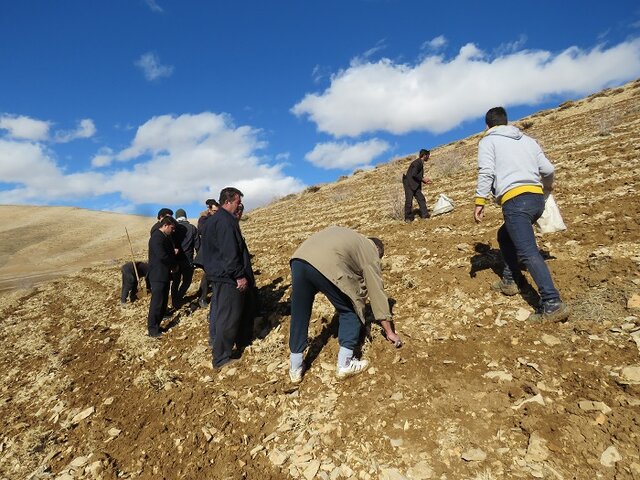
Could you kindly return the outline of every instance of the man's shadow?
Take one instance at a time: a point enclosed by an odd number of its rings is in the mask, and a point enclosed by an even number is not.
[[[474,246],[475,254],[470,259],[471,268],[469,273],[471,278],[475,278],[478,272],[491,268],[498,278],[498,280],[502,278],[504,267],[504,261],[499,249],[491,248],[491,245],[478,242]],[[518,285],[522,298],[534,309],[538,307],[540,302],[540,298],[538,293],[522,274],[522,280]],[[555,258],[546,250],[539,250],[544,260],[553,259]],[[520,272],[526,271],[526,266],[520,262]]]
[[[257,305],[255,306],[256,312],[254,319],[254,338],[264,338],[274,329],[280,325],[284,316],[289,316],[291,312],[290,302],[281,300],[291,285],[283,282],[283,277],[276,277],[270,284],[260,287],[257,292]]]

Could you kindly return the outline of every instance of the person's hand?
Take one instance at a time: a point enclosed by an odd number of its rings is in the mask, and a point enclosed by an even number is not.
[[[400,348],[402,346],[402,342],[400,337],[395,331],[391,321],[387,320],[383,320],[380,322],[384,330],[386,338],[389,342],[393,344],[396,348]]]
[[[474,218],[476,223],[480,223],[483,220],[484,216],[484,206],[482,205],[476,205],[474,211]]]
[[[174,252],[176,256],[177,255],[179,251],[179,250],[178,248],[174,248]]]
[[[424,180],[423,178],[423,183],[427,184],[431,184],[432,182],[433,181],[429,178],[425,178]]]
[[[243,291],[245,291],[248,287],[248,281],[246,278],[242,277],[243,278],[236,279],[237,285],[237,289],[242,292]]]

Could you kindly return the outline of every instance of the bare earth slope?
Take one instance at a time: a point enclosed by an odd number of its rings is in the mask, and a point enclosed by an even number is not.
[[[0,297],[0,477],[24,478],[403,479],[452,479],[545,478],[553,479],[640,478],[640,311],[637,304],[640,291],[640,80],[516,122],[539,141],[557,167],[556,197],[569,230],[539,238],[557,285],[574,312],[566,324],[529,324],[524,320],[536,299],[532,293],[506,298],[488,288],[500,267],[495,235],[501,216],[497,206],[488,209],[486,222],[476,227],[471,218],[478,135],[432,150],[431,172],[435,184],[427,189],[429,204],[443,191],[457,203],[454,212],[410,225],[392,217],[401,190],[400,177],[411,159],[402,159],[250,212],[241,225],[254,258],[265,316],[260,335],[235,366],[221,373],[212,371],[207,340],[207,311],[185,308],[175,314],[160,342],[144,337],[148,298],[125,310],[118,307],[119,274],[117,265],[92,267],[35,289],[15,291]],[[311,366],[300,387],[291,387],[287,375],[290,279],[287,259],[299,243],[315,231],[334,223],[381,237],[386,245],[383,274],[404,346],[396,351],[382,338],[379,326],[373,324],[361,350],[373,365],[366,374],[338,383],[333,372],[337,347],[335,315],[327,300],[317,297],[311,329]]]
[[[0,208],[0,291],[16,287],[26,287],[82,268],[90,265],[115,259],[126,256],[130,260],[130,248],[126,237],[125,226],[129,233],[137,260],[145,259],[149,230],[156,220],[148,217],[93,211],[70,207],[2,206]]]

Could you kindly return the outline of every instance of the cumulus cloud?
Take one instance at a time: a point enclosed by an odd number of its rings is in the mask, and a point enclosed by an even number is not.
[[[158,56],[152,52],[147,52],[140,57],[134,64],[142,70],[145,76],[148,81],[153,81],[163,77],[169,77],[173,72],[173,66],[167,65],[162,65]]]
[[[60,131],[56,132],[55,137],[55,141],[59,143],[66,143],[77,139],[88,138],[92,137],[96,132],[96,127],[91,119],[82,119],[78,124],[77,128],[72,131]]]
[[[423,43],[421,47],[422,50],[426,50],[435,51],[442,49],[447,43],[447,38],[442,35],[434,38],[430,40]]]
[[[6,130],[11,138],[17,139],[38,141],[47,140],[49,133],[50,123],[45,121],[36,120],[26,116],[14,116],[5,114],[0,116],[0,130]]]
[[[376,157],[387,151],[390,147],[388,143],[382,140],[375,139],[365,141],[353,144],[345,142],[329,142],[317,144],[312,151],[307,153],[305,157],[308,161],[319,168],[328,169],[339,169],[348,170],[369,165]]]
[[[633,39],[608,48],[599,45],[587,51],[573,46],[559,53],[544,51],[522,50],[491,57],[473,44],[464,45],[454,58],[448,59],[441,55],[429,55],[415,64],[399,64],[387,59],[371,62],[353,61],[349,67],[332,76],[330,86],[321,93],[309,93],[290,110],[297,116],[306,117],[317,125],[318,130],[337,137],[348,136],[354,137],[365,133],[379,131],[402,134],[414,131],[445,132],[468,120],[477,118],[493,106],[533,105],[559,94],[584,95],[613,84],[633,79],[640,74],[640,39]]]
[[[270,162],[258,154],[265,146],[260,131],[248,126],[236,127],[228,116],[205,112],[200,114],[168,115],[153,117],[138,128],[129,146],[123,150],[115,151],[108,147],[101,148],[91,161],[93,167],[113,167],[108,169],[67,173],[67,169],[42,143],[20,141],[10,138],[0,138],[0,177],[7,183],[17,184],[16,188],[0,191],[0,203],[55,202],[117,194],[121,200],[120,205],[165,204],[186,204],[217,196],[222,187],[235,185],[245,193],[248,208],[266,203],[277,197],[301,190],[305,186],[301,181],[283,173],[283,164]]]

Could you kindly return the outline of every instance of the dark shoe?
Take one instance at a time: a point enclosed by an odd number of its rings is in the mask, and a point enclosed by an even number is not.
[[[405,219],[404,221],[405,223],[409,223],[413,222],[413,219],[412,219],[408,218],[410,219]]]
[[[156,338],[156,339],[161,337],[161,332],[150,332],[149,331],[148,336],[152,338]]]
[[[559,323],[567,320],[570,314],[570,310],[569,306],[562,302],[555,302],[557,303],[548,304],[543,307],[541,311],[530,315],[527,321],[534,323],[540,323],[544,321]]]
[[[506,282],[502,280],[497,281],[491,284],[491,289],[495,291],[499,291],[507,296],[512,296],[518,294],[520,291],[516,282]]]
[[[230,367],[241,360],[238,358],[231,358],[226,361],[226,362],[219,366],[216,366],[213,360],[212,361],[212,365],[214,369],[215,370],[222,371]]]

